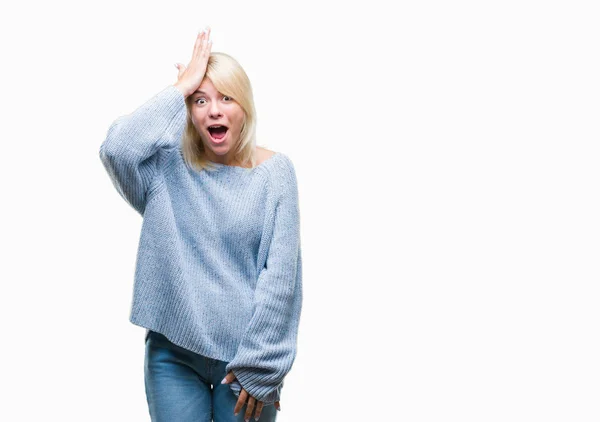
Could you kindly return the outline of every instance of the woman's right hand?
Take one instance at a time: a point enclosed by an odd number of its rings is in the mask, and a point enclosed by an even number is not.
[[[210,31],[210,27],[207,27],[205,31],[200,32],[197,37],[192,54],[192,58],[187,67],[180,63],[175,64],[179,70],[178,77],[178,81],[174,84],[186,98],[195,92],[202,82],[206,73],[207,65],[210,55],[212,44],[212,40],[209,41]]]

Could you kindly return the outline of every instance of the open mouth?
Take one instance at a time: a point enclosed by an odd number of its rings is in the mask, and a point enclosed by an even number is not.
[[[225,126],[221,125],[214,125],[207,128],[210,134],[213,139],[214,140],[218,142],[224,138],[228,130],[229,129]]]

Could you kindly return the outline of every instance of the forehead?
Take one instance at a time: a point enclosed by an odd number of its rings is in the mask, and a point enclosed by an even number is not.
[[[199,91],[203,91],[203,93],[207,93],[209,94],[214,93],[218,93],[217,89],[214,86],[210,79],[206,78],[205,78],[196,91],[196,93]]]

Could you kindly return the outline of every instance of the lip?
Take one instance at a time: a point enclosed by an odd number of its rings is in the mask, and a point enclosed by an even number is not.
[[[227,133],[226,131],[225,136],[222,137],[224,138],[219,139],[213,138],[210,132],[211,131],[207,131],[210,139],[213,144],[218,145],[223,144],[228,137],[230,131],[228,127]]]

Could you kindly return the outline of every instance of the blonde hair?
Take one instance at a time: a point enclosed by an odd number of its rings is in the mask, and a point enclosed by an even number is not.
[[[250,80],[241,66],[233,57],[221,52],[212,52],[209,58],[205,78],[208,78],[219,92],[224,95],[231,96],[243,109],[245,116],[238,142],[234,147],[234,161],[240,163],[244,166],[249,163],[253,169],[257,164],[253,153],[256,143],[256,114]],[[205,148],[200,136],[191,119],[192,95],[186,98],[187,120],[182,139],[182,150],[184,159],[188,165],[200,171],[204,169],[211,169],[215,167],[205,155]]]

